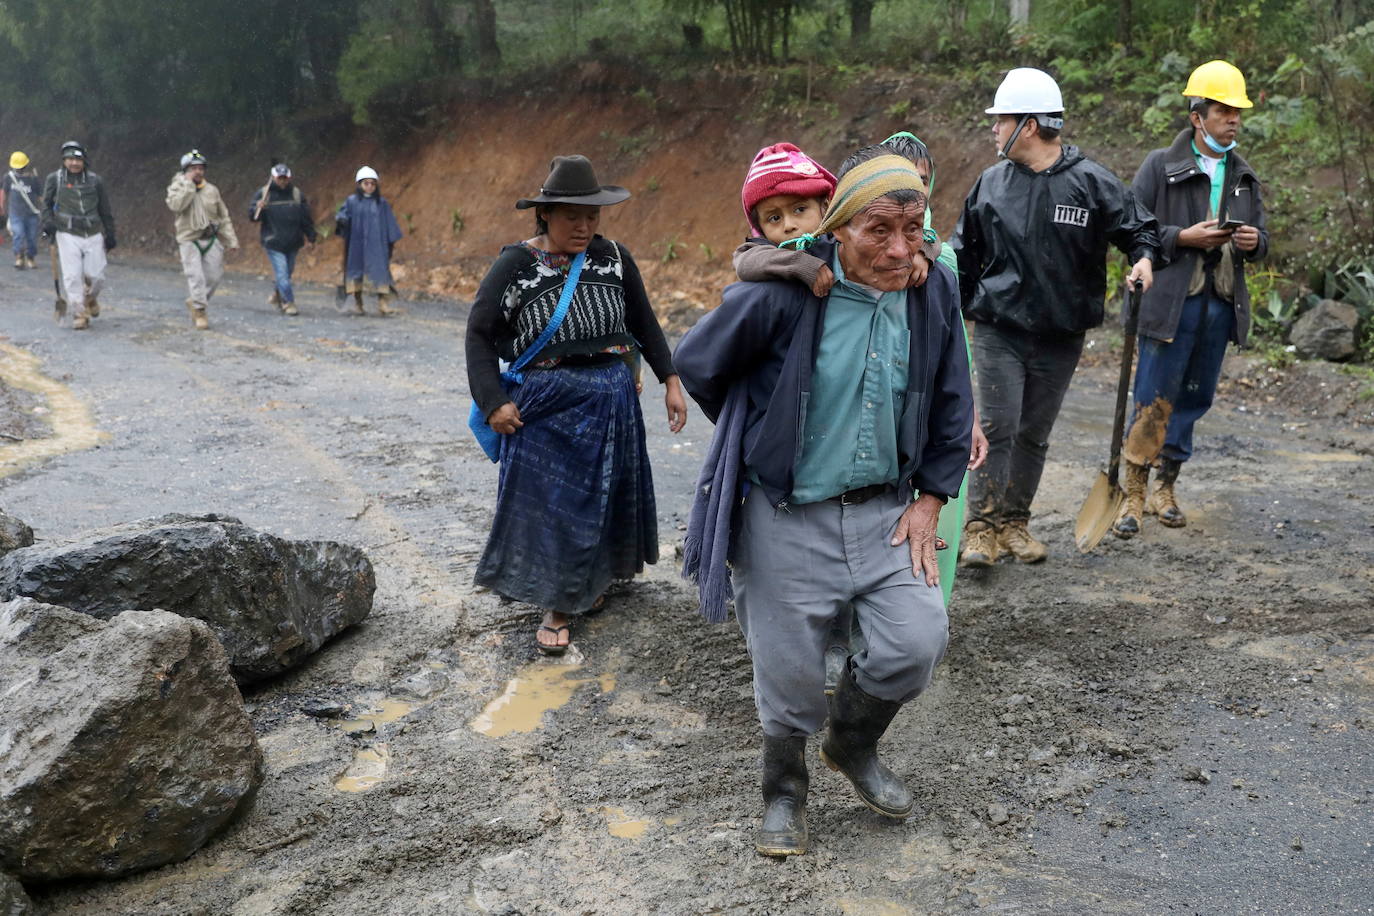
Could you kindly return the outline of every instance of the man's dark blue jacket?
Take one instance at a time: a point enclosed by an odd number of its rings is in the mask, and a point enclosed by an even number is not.
[[[741,451],[745,465],[756,475],[771,505],[782,507],[791,499],[796,461],[800,458],[813,369],[824,325],[825,303],[798,282],[739,282],[724,289],[721,305],[701,319],[678,345],[672,362],[685,388],[714,423],[733,383],[747,384],[749,405]],[[958,285],[951,270],[937,262],[923,285],[907,291],[910,349],[907,399],[898,426],[900,480],[894,482],[905,499],[915,490],[946,499],[958,494],[970,456],[973,403],[968,361],[960,315]],[[823,238],[811,252],[830,264],[835,243]]]

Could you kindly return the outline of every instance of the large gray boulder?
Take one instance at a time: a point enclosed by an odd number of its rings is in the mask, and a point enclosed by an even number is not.
[[[243,684],[277,675],[300,663],[338,633],[365,618],[371,611],[376,578],[371,563],[359,548],[323,541],[290,541],[254,530],[229,517],[169,515],[93,532],[70,544],[24,548],[0,558],[0,600],[26,596],[106,619],[128,608],[161,609],[205,621],[225,645],[235,677]]]
[[[1350,304],[1329,299],[1323,300],[1296,320],[1290,332],[1289,339],[1300,357],[1337,361],[1348,359],[1356,352],[1355,332],[1359,319],[1358,311]]]
[[[107,621],[24,598],[0,605],[0,867],[24,880],[47,881],[77,877],[113,877],[185,859],[249,802],[262,778],[262,756],[222,646],[205,623],[162,611],[126,611]]]
[[[27,896],[22,885],[15,879],[0,871],[0,916],[30,916],[34,911],[31,902]]]
[[[34,543],[34,536],[31,527],[21,520],[0,512],[0,556],[16,549],[29,546]],[[0,916],[5,916],[1,909]]]

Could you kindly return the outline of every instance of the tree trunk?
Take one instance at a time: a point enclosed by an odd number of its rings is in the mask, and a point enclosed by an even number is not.
[[[460,40],[450,24],[450,8],[447,0],[420,0],[417,10],[421,23],[428,35],[441,69],[456,69],[460,63]]]
[[[1012,24],[1025,25],[1029,23],[1030,13],[1030,0],[1009,0],[1008,6],[1009,10],[1009,17]]]
[[[851,30],[850,36],[852,45],[859,45],[866,42],[871,32],[871,24],[873,8],[876,4],[876,0],[848,0],[848,7]]]
[[[500,65],[501,53],[497,40],[496,17],[493,0],[471,0],[472,24],[478,63],[484,68]]]
[[[1133,0],[1120,0],[1119,5],[1118,28],[1118,41],[1127,52],[1132,51],[1133,23]]]

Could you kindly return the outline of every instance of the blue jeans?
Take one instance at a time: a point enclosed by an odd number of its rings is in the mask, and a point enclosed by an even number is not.
[[[268,248],[264,248],[273,269],[275,280],[275,287],[282,304],[294,303],[294,295],[291,280],[298,249],[290,252],[283,252]]]
[[[12,212],[9,218],[9,227],[13,237],[13,250],[16,257],[23,255],[32,258],[36,255],[39,226],[38,214],[28,213],[21,214]]]
[[[1175,337],[1168,342],[1142,337],[1139,342],[1139,363],[1134,384],[1134,410],[1124,446],[1126,459],[1136,464],[1152,464],[1159,456],[1183,463],[1192,456],[1194,426],[1212,405],[1226,349],[1234,323],[1234,306],[1214,295],[1200,294],[1185,299]]]

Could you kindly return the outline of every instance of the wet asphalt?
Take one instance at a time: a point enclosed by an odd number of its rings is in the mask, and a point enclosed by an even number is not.
[[[1129,720],[1131,698],[1154,703],[1168,737],[1146,747],[1113,748],[1138,763],[1060,807],[1026,800],[1034,821],[1012,821],[1015,843],[961,875],[956,895],[946,901],[897,900],[895,912],[971,909],[1016,913],[1374,913],[1374,750],[1368,736],[1374,689],[1370,672],[1371,616],[1360,625],[1355,597],[1370,592],[1368,504],[1369,460],[1291,468],[1274,492],[1262,457],[1284,443],[1273,422],[1216,410],[1203,427],[1215,449],[1197,476],[1198,522],[1180,545],[1152,560],[1140,542],[1052,569],[1015,604],[1023,620],[1052,603],[1091,607],[1098,589],[1146,592],[1139,635],[1124,628],[1109,650],[1130,657],[1164,646],[1189,667],[1143,675],[1114,705]],[[482,547],[497,474],[464,429],[468,405],[462,350],[465,307],[444,301],[402,301],[403,315],[386,319],[336,313],[332,288],[302,287],[295,319],[266,304],[267,280],[232,273],[210,304],[211,331],[192,330],[181,275],[166,265],[115,258],[101,316],[83,333],[53,324],[50,274],[0,268],[0,331],[7,342],[40,356],[45,373],[71,386],[107,437],[100,447],[61,456],[0,481],[0,507],[32,524],[39,539],[166,512],[227,514],[284,537],[336,539],[366,547],[378,568],[378,610],[365,632],[378,659],[409,657],[417,641],[471,639],[464,617],[473,564]],[[1075,385],[1061,421],[1039,510],[1062,557],[1067,527],[1103,450],[1111,391],[1092,382]],[[659,503],[660,541],[676,542],[710,428],[694,410],[682,435],[668,435],[659,385],[647,380],[644,402]],[[1210,529],[1230,553],[1248,554],[1246,586],[1263,595],[1268,574],[1286,622],[1238,635],[1227,629],[1228,600],[1204,581],[1219,559],[1195,538]],[[998,595],[1023,570],[1002,569],[961,583],[962,617],[986,630],[1008,606]],[[1294,576],[1285,568],[1342,547],[1341,528],[1361,539],[1349,558],[1367,572],[1342,584],[1342,574]],[[1170,580],[1201,574],[1183,595],[1205,629],[1165,633],[1157,601],[1177,593]],[[357,672],[357,637],[302,677],[315,687]],[[1310,633],[1292,620],[1324,597],[1345,610]],[[740,912],[859,912],[800,903],[775,910],[755,899]],[[1116,689],[1077,677],[1063,672],[1066,687],[1089,696]],[[1333,451],[1329,439],[1295,445],[1305,455]],[[951,760],[986,756],[980,745],[951,751]],[[1109,636],[1083,642],[1088,655],[1103,649]],[[965,666],[957,637],[949,666]],[[1049,669],[1037,683],[1054,685],[1061,674]],[[1228,653],[1238,646],[1248,655],[1240,667]],[[1069,626],[1065,654],[1081,638]],[[691,907],[665,903],[665,912],[692,912]],[[388,621],[406,619],[404,637]],[[854,864],[881,874],[878,862]]]

